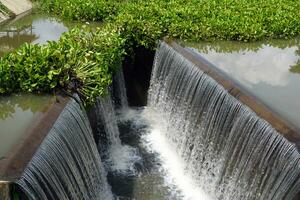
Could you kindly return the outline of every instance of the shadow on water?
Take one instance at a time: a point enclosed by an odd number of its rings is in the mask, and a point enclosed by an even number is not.
[[[155,52],[154,50],[148,50],[143,47],[136,47],[134,50],[134,56],[129,56],[124,60],[123,65],[125,80],[125,85],[126,83],[128,101],[130,106],[145,106],[147,103],[147,92],[149,87],[154,56]]]

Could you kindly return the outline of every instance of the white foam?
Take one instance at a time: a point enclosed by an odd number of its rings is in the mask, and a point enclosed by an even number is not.
[[[173,149],[168,140],[165,133],[166,129],[166,125],[163,119],[152,110],[148,108],[141,114],[150,125],[149,132],[144,137],[144,144],[147,148],[150,151],[158,153],[162,165],[162,169],[160,169],[166,173],[165,180],[167,185],[174,185],[179,189],[182,196],[184,200],[210,200],[215,199],[207,195],[199,186],[198,188],[196,184],[193,180],[187,173],[184,169],[185,168],[184,163],[177,154],[175,149]]]
[[[123,122],[130,121],[139,122],[139,120],[141,116],[141,110],[142,112],[143,108],[136,108],[124,107],[126,108],[122,108],[116,111],[118,117],[118,121]]]
[[[106,163],[109,164],[110,169],[112,172],[131,174],[129,173],[136,174],[135,163],[140,162],[141,158],[138,153],[137,149],[127,145],[112,145],[109,150],[109,157]]]

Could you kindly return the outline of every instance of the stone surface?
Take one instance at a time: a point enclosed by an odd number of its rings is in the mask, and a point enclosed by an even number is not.
[[[31,9],[32,7],[32,3],[28,0],[0,0],[0,2],[10,10],[13,14],[18,15],[23,13]]]
[[[2,22],[8,19],[9,18],[0,11],[0,25],[1,23]]]
[[[10,183],[8,182],[1,182],[0,180],[0,200],[8,200],[12,199],[10,197]]]

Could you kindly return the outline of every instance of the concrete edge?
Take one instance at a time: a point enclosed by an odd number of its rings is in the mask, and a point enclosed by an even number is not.
[[[13,15],[1,22],[0,21],[0,26],[5,26],[5,25],[13,23],[18,20],[24,17],[32,12],[32,8],[31,10],[26,11],[19,15]]]
[[[9,11],[15,15],[19,15],[27,11],[32,9],[33,5],[31,1],[27,0],[0,0],[0,1]]]
[[[8,200],[12,199],[10,198],[11,188],[11,183],[6,181],[0,181],[0,200]]]
[[[19,19],[25,16],[30,13],[31,13],[32,9],[33,9],[33,5],[31,3],[31,7],[28,9],[24,10],[24,11],[17,14],[16,14],[10,10],[12,14],[10,16],[6,16],[7,18],[3,19],[5,20],[0,21],[0,26],[1,26],[7,23],[12,20],[14,21]],[[4,3],[3,5],[5,6]]]
[[[298,129],[282,118],[268,107],[262,103],[256,98],[244,90],[239,84],[235,82],[228,76],[219,70],[215,67],[210,62],[206,60],[202,57],[180,45],[174,41],[169,39],[164,39],[165,42],[176,51],[179,53],[198,67],[205,73],[211,77],[225,88],[230,94],[253,110],[257,115],[267,121],[280,133],[288,140],[296,145],[299,150],[300,148],[300,130]]]

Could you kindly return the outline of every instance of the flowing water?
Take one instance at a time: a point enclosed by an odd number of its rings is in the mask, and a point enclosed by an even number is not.
[[[99,98],[94,109],[97,111],[97,131],[99,136],[98,147],[103,161],[108,172],[108,181],[111,185],[116,199],[125,200],[133,199],[154,200],[164,200],[168,199],[172,200],[191,199],[197,199],[197,197],[203,197],[202,199],[209,200],[207,196],[200,188],[193,186],[193,181],[184,175],[184,170],[175,152],[170,149],[167,141],[164,137],[163,130],[157,134],[159,129],[153,129],[155,114],[148,109],[140,108],[128,108],[126,91],[123,74],[117,74],[114,78],[114,94],[117,94],[117,102],[112,101],[110,94],[104,98]],[[119,106],[113,106],[115,102]]]
[[[68,104],[34,156],[18,183],[28,196],[32,199],[70,199],[163,200],[268,200],[291,199],[300,191],[300,156],[295,146],[284,138],[265,121],[229,94],[225,89],[195,66],[176,52],[165,43],[161,43],[155,57],[148,99],[148,106],[140,108],[132,108],[128,107],[123,75],[118,74],[114,79],[120,105],[116,106],[110,95],[98,99],[95,106],[98,138],[97,147],[93,139],[91,128],[84,110],[73,100]]]
[[[21,179],[17,182],[30,199],[66,199],[109,200],[113,198],[109,187],[106,180],[106,175],[95,143],[93,139],[92,132],[88,119],[84,110],[77,102],[71,100],[62,112],[47,136],[39,148],[25,170]]]
[[[102,122],[99,130],[105,129],[108,144],[107,152],[104,158],[108,172],[108,180],[117,199],[124,200],[130,199],[157,200],[214,200],[218,199],[227,200],[261,200],[292,199],[300,190],[300,156],[295,146],[284,138],[265,121],[233,97],[220,85],[187,60],[164,43],[161,43],[155,57],[147,106],[143,108],[130,108],[125,104],[121,104],[115,113],[113,103],[110,97],[99,99],[97,103]],[[117,75],[114,80],[117,84],[118,101],[126,97],[125,92],[120,95],[120,91],[126,91],[125,85],[121,77]],[[126,151],[123,147],[127,147],[131,151]],[[123,150],[116,151],[113,147]]]
[[[128,103],[126,91],[124,75],[122,66],[115,74],[113,78],[114,78],[113,84],[114,82],[114,88],[113,92],[114,96],[114,102],[117,107],[117,108],[122,109],[128,109]]]
[[[98,142],[98,148],[101,153],[102,157],[106,158],[104,161],[106,165],[108,170],[118,173],[127,173],[134,174],[135,172],[134,165],[140,158],[136,149],[130,146],[122,144],[120,138],[119,127],[118,129],[117,119],[112,99],[110,95],[103,98],[98,98],[95,108],[98,114],[98,130],[99,134],[104,131],[104,138]]]
[[[300,190],[300,156],[295,146],[284,138],[265,121],[261,119],[247,107],[238,101],[212,79],[191,63],[164,43],[161,43],[155,58],[148,98],[148,108],[159,114],[161,123],[165,123],[165,136],[172,147],[183,161],[184,168],[188,176],[192,177],[196,184],[215,199],[253,199],[257,200],[290,199]]]

